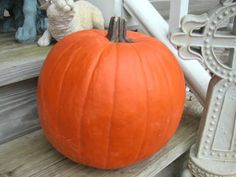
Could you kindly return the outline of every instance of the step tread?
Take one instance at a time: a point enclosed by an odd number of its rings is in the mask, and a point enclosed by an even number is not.
[[[17,43],[14,39],[14,33],[0,33],[0,86],[1,86],[28,79],[38,76],[41,66],[49,51],[51,47],[38,47],[36,43],[34,44],[23,44]]]
[[[201,106],[196,101],[187,101],[185,109],[184,117],[175,135],[161,151],[150,158],[142,162],[124,169],[108,171],[91,168],[79,165],[69,160],[54,150],[52,146],[48,143],[41,130],[36,131],[0,146],[0,176],[7,176],[16,177],[20,176],[29,177],[51,176],[63,177],[67,176],[80,177],[95,177],[99,176],[108,177],[128,177],[139,176],[152,177],[166,167],[177,158],[189,149],[195,140],[200,114],[202,110]]]

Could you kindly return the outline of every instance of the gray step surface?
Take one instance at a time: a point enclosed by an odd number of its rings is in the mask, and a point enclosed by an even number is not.
[[[36,130],[40,128],[39,120],[37,116],[36,91],[37,77],[42,64],[50,48],[51,47],[41,48],[34,44],[23,44],[17,43],[14,39],[14,33],[0,33],[0,144],[6,142],[23,135]]]
[[[25,80],[32,78],[39,76],[38,75],[43,62],[45,59],[51,47],[39,47],[35,44],[23,44],[17,43],[14,39],[15,34],[13,33],[0,33],[0,87],[6,85],[17,82]]]
[[[48,176],[53,177],[55,176],[60,177],[67,177],[71,176],[76,177],[155,177],[180,156],[186,152],[195,141],[197,128],[198,128],[199,118],[202,111],[202,108],[198,102],[194,99],[186,102],[185,111],[182,121],[175,135],[163,149],[148,159],[135,165],[125,168],[117,170],[99,170],[74,163],[56,151],[47,141],[41,130],[36,131],[14,140],[4,144],[0,145],[0,177],[44,177]]]
[[[37,79],[31,79],[0,87],[0,144],[11,140],[18,137],[26,134],[35,130],[39,129],[40,125],[37,115],[36,96],[36,85]]]

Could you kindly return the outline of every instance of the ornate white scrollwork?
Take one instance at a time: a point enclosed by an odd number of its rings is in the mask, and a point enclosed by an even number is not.
[[[220,3],[224,5],[229,5],[231,2],[232,4],[234,0],[220,0]]]
[[[229,0],[221,1],[221,6],[208,15],[209,14],[197,15],[187,15],[182,21],[182,32],[172,33],[171,40],[179,49],[179,55],[184,59],[193,59],[201,61],[214,75],[209,85],[206,105],[202,117],[199,130],[199,135],[197,143],[191,148],[189,166],[191,173],[197,177],[218,176],[234,176],[236,177],[236,17],[236,4]],[[226,53],[228,51],[227,57],[220,58],[216,52]],[[227,23],[231,21],[231,25]]]
[[[179,55],[184,59],[196,59],[201,61],[205,63],[208,69],[210,69],[213,73],[222,78],[227,79],[232,78],[229,80],[236,79],[236,59],[233,59],[233,67],[231,68],[221,63],[214,53],[214,48],[229,48],[236,49],[236,35],[224,34],[222,31],[222,34],[216,32],[222,25],[225,19],[228,19],[236,15],[236,3],[217,9],[210,17],[206,14],[200,15],[189,15],[185,17],[182,21],[182,28],[183,32],[176,33],[171,36],[171,40],[175,45],[180,46]],[[201,48],[201,52],[194,50],[197,47]],[[236,54],[234,54],[234,58],[236,58]]]

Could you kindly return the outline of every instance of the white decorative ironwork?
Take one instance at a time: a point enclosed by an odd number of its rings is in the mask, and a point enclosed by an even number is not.
[[[189,0],[173,0],[171,1],[170,2],[170,11],[169,26],[171,34],[173,32],[175,32],[179,29],[181,20],[184,16],[188,14],[189,4]]]
[[[182,22],[182,32],[175,33],[171,36],[171,40],[175,45],[179,46],[179,55],[185,59],[195,59],[204,63],[205,65],[214,75],[208,87],[207,100],[202,118],[200,124],[198,141],[191,149],[189,162],[188,166],[192,174],[197,177],[208,177],[212,176],[221,177],[236,177],[236,50],[236,17],[236,4],[228,1],[222,1],[221,5],[219,8],[209,15],[205,14],[196,16],[197,15],[189,15],[184,18]],[[219,57],[216,51],[224,52],[229,51],[228,57]],[[233,23],[225,27],[225,20],[230,19],[228,22],[233,20]]]

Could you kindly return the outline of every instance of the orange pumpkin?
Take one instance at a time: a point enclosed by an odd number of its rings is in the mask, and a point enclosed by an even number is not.
[[[140,33],[132,32],[127,32],[128,39],[126,38],[125,23],[121,18],[113,18],[110,26],[108,36],[106,31],[100,30],[91,30],[78,32],[64,38],[53,47],[46,60],[41,71],[38,88],[38,99],[39,113],[42,127],[50,143],[60,152],[69,158],[79,163],[94,167],[105,169],[113,169],[127,166],[147,158],[162,148],[174,134],[179,123],[183,111],[185,96],[185,84],[183,74],[177,61],[172,53],[159,41]]]

